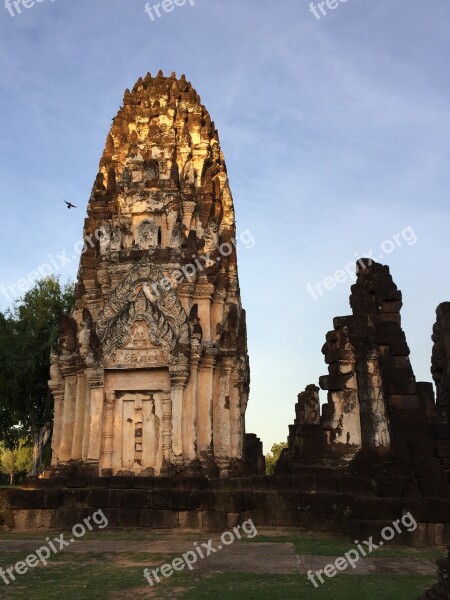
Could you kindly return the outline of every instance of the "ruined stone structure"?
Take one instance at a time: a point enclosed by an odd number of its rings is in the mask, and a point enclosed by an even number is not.
[[[81,256],[74,312],[62,322],[60,348],[53,356],[50,385],[55,402],[53,466],[57,472],[63,465],[80,464],[99,475],[166,475],[170,473],[222,475],[247,472],[244,457],[245,424],[244,420],[249,390],[249,366],[247,352],[245,313],[241,306],[236,257],[234,209],[224,160],[215,126],[196,92],[184,77],[164,77],[161,72],[155,78],[149,74],[124,95],[124,104],[113,121],[90,200],[84,230],[85,250]]]
[[[253,474],[262,476],[266,474],[266,468],[265,457],[263,453],[263,446],[262,441],[258,438],[256,434],[246,434],[245,447],[245,457]]]
[[[188,82],[160,75],[139,80],[114,120],[91,197],[84,232],[86,249],[81,258],[74,313],[62,321],[59,349],[53,355],[50,386],[55,399],[52,470],[48,478],[30,479],[22,489],[0,489],[0,526],[19,529],[68,528],[102,508],[111,527],[184,528],[223,531],[251,518],[256,527],[287,527],[346,533],[352,540],[379,539],[381,530],[411,511],[418,528],[399,533],[391,543],[424,546],[450,544],[450,427],[449,418],[450,376],[450,302],[439,306],[433,336],[433,374],[437,387],[437,408],[432,383],[416,382],[400,317],[402,298],[387,267],[361,258],[350,300],[353,315],[335,318],[323,349],[329,373],[318,382],[328,394],[326,403],[320,407],[319,387],[310,384],[298,397],[294,424],[289,427],[288,448],[282,451],[274,476],[265,476],[261,441],[253,434],[246,434],[244,420],[249,388],[245,317],[241,306],[236,264],[234,211],[224,162],[214,125]],[[448,592],[448,561],[441,563],[441,587],[425,597],[438,599]]]
[[[304,391],[298,395],[298,401],[295,407],[295,411],[296,417],[293,425],[289,425],[288,448],[282,451],[283,459],[277,467],[278,471],[284,472],[286,459],[289,455],[288,461],[292,468],[288,469],[295,473],[297,463],[307,464],[309,457],[312,465],[323,451],[323,434],[320,426],[319,428],[321,411],[320,407],[319,388],[314,385],[308,385]]]
[[[379,539],[380,532],[407,513],[412,513],[418,528],[400,532],[390,544],[418,546],[450,544],[450,427],[436,413],[431,384],[415,382],[408,356],[409,352],[400,323],[401,295],[393,282],[387,267],[363,262],[350,298],[354,316],[337,318],[323,348],[330,374],[320,382],[330,395],[320,415],[319,388],[311,384],[298,398],[295,423],[289,429],[289,445],[278,461],[275,476],[262,475],[261,443],[255,435],[246,435],[245,455],[255,475],[244,477],[182,477],[174,470],[171,477],[106,476],[102,477],[79,476],[77,469],[68,467],[52,479],[31,479],[24,489],[0,489],[0,526],[19,529],[54,527],[61,530],[80,522],[80,515],[88,516],[94,508],[103,510],[111,527],[186,528],[222,531],[250,518],[258,528],[267,526],[347,533],[351,539]],[[62,346],[74,347],[74,324],[68,320]],[[441,580],[445,577],[447,563],[443,563]]]
[[[433,329],[432,341],[434,342],[432,353],[432,362],[431,371],[436,387],[436,405],[431,414],[432,430],[432,434],[435,441],[436,452],[447,474],[448,479],[450,483],[450,302],[444,302],[439,305],[436,310],[437,319]]]
[[[436,313],[437,319],[433,329],[432,339],[434,343],[432,355],[432,375],[437,389],[436,405],[438,414],[442,417],[445,422],[450,423],[450,302],[444,302],[438,306]]]
[[[409,359],[409,349],[401,325],[400,312],[403,297],[393,281],[388,268],[368,259],[360,259],[357,264],[357,281],[352,287],[350,302],[353,315],[334,319],[334,329],[328,333],[322,351],[328,366],[328,375],[320,378],[320,386],[328,391],[328,399],[320,414],[318,388],[309,385],[300,396],[296,409],[296,421],[290,428],[288,448],[284,450],[277,465],[277,473],[297,472],[307,465],[325,465],[344,468],[351,463],[354,468],[366,473],[383,473],[384,484],[389,485],[400,478],[409,478],[409,484],[420,493],[431,493],[435,496],[447,495],[448,489],[446,473],[447,465],[440,452],[447,452],[444,439],[449,434],[436,421],[436,414],[432,384],[416,381]],[[386,484],[387,470],[392,474]],[[386,462],[390,462],[390,467],[386,470]]]
[[[352,287],[350,302],[353,315],[334,318],[334,329],[327,334],[325,344],[322,350],[328,367],[328,375],[320,378],[320,386],[328,392],[328,401],[323,407],[322,415],[320,419],[318,389],[310,385],[299,397],[299,403],[296,408],[297,419],[291,433],[287,454],[291,451],[305,457],[326,456],[349,460],[362,448],[376,451],[383,454],[395,446],[401,452],[407,441],[401,437],[402,427],[396,428],[397,423],[403,423],[410,414],[421,415],[421,421],[417,426],[427,427],[421,399],[409,359],[409,351],[400,320],[400,311],[402,304],[402,295],[393,282],[388,267],[361,258],[357,267],[357,282]],[[315,441],[313,445],[307,443],[307,438]]]

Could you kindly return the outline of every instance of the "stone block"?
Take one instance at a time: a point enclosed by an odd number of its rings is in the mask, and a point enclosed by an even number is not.
[[[49,489],[45,491],[44,502],[44,507],[49,509],[53,509],[62,507],[64,503],[64,496],[65,498],[64,490],[56,489]]]
[[[231,513],[227,513],[227,529],[230,530],[237,526],[242,524],[243,521],[241,517],[242,513],[237,513],[229,512]]]
[[[394,529],[395,533],[394,537],[389,541],[383,540],[382,533],[385,528],[393,529],[392,521],[373,520],[363,519],[355,519],[351,518],[348,523],[349,525],[349,534],[352,540],[368,540],[372,536],[374,543],[378,544],[382,540],[384,546],[400,546],[405,545],[406,540],[406,536],[404,532],[399,533]]]
[[[132,483],[133,489],[142,489],[149,490],[153,489],[155,480],[155,478],[149,477],[134,477]]]
[[[6,503],[6,506],[10,506],[16,510],[37,509],[42,509],[45,505],[45,500],[46,490],[33,490],[11,489],[7,489],[3,499]]]
[[[130,489],[133,487],[134,479],[133,477],[129,476],[117,476],[111,478],[109,486],[112,489]]]
[[[268,489],[273,490],[293,490],[293,480],[292,476],[288,475],[271,475],[268,480]]]
[[[404,484],[402,480],[385,479],[381,479],[378,483],[378,496],[386,498],[398,498],[403,496],[404,488]]]
[[[207,531],[213,531],[222,532],[226,530],[227,526],[227,512],[219,512],[208,510],[202,512],[202,528]]]
[[[110,528],[119,527],[120,523],[120,509],[114,508],[102,508],[102,511],[108,521],[108,528]]]
[[[375,494],[374,485],[370,479],[359,476],[352,477],[339,477],[337,482],[338,486],[337,488],[338,492],[345,494],[349,493],[352,494],[356,494],[366,496],[370,496]]]
[[[431,515],[431,520],[436,523],[450,524],[450,499],[446,498],[430,498],[429,500]]]
[[[310,473],[306,472],[307,473],[299,473],[293,476],[293,487],[296,491],[311,492],[315,491],[315,477],[314,473]]]
[[[366,520],[370,519],[385,520],[389,520],[394,521],[402,516],[402,505],[400,500],[396,499],[363,497],[365,498],[357,498],[352,509],[351,518],[354,519],[359,519]]]
[[[149,493],[150,500],[149,507],[160,510],[171,510],[172,506],[172,489],[154,489]]]
[[[177,511],[187,511],[191,510],[192,502],[191,503],[192,492],[188,489],[181,489],[179,490],[175,490],[171,492],[171,501],[170,506],[172,510]]]
[[[271,525],[270,521],[270,516],[266,510],[260,509],[254,509],[248,512],[241,514],[241,522],[245,521],[245,520],[250,518],[252,520],[256,527],[266,527]]]
[[[444,440],[437,440],[435,443],[436,453],[438,457],[443,458],[450,458],[450,441]]]
[[[338,481],[336,475],[332,472],[328,473],[317,473],[315,476],[314,488],[316,492],[338,492]]]
[[[207,490],[209,487],[209,483],[207,479],[203,477],[184,477],[182,478],[177,478],[173,480],[173,489],[183,491],[198,491]]]
[[[103,509],[104,508],[108,508],[111,506],[110,489],[94,489],[90,491],[88,502],[89,506]],[[120,500],[118,503],[118,508],[120,505]]]
[[[51,525],[51,510],[31,509],[24,509],[22,510],[13,510],[15,529],[25,531],[30,530],[49,529]]]
[[[127,509],[142,509],[149,508],[151,500],[151,492],[147,490],[134,489],[130,489],[125,492],[122,496],[121,507]]]
[[[88,484],[88,478],[83,476],[71,476],[66,479],[66,480],[65,484],[67,488],[86,488]]]
[[[423,496],[432,498],[433,497],[446,497],[448,493],[448,484],[444,478],[440,479],[432,478],[420,478],[418,484],[419,482],[419,488]]]
[[[120,508],[119,521],[120,527],[129,528],[135,528],[139,526],[139,522],[140,510],[136,509]]]
[[[174,479],[171,477],[158,477],[154,478],[154,483],[153,487],[154,489],[163,490],[170,490],[174,488]]]
[[[122,508],[122,507],[126,501],[126,495],[129,490],[123,489],[109,489],[109,506],[112,508]]]
[[[178,519],[178,513],[174,511],[166,510],[154,510],[153,513],[152,523],[153,523],[152,527],[155,529],[174,529],[178,528],[179,524]]]
[[[435,526],[435,542],[437,546],[450,546],[450,525],[446,524],[436,523]]]
[[[142,509],[140,510],[139,511],[139,527],[148,528],[152,528],[153,526],[153,513],[154,511],[150,509]]]
[[[431,510],[431,499],[421,497],[419,498],[402,499],[401,503],[402,505],[402,513],[406,514],[410,513],[414,518],[418,522],[432,522],[433,518]]]
[[[193,491],[191,494],[191,505],[193,510],[204,510],[206,506],[214,507],[215,499],[215,493],[217,492],[211,491],[203,491],[199,492]]]
[[[405,542],[408,546],[419,547],[429,547],[435,545],[435,525],[432,523],[417,523],[417,528],[413,531],[406,531],[405,536]]]
[[[266,476],[261,476],[255,475],[251,477],[251,489],[254,490],[263,490],[272,489],[268,487],[271,485],[272,477]]]
[[[200,530],[202,527],[202,511],[179,511],[179,527],[183,529],[191,529]]]

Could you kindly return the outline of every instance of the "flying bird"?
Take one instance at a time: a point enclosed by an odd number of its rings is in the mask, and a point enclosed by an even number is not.
[[[77,208],[76,206],[71,203],[64,200],[64,201],[66,204],[68,209],[70,210],[72,208]]]

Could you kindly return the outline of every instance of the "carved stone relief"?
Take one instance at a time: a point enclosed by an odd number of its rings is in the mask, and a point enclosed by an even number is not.
[[[140,249],[144,250],[153,249],[158,247],[158,241],[159,227],[154,221],[150,219],[146,219],[139,224],[136,231],[136,243]]]

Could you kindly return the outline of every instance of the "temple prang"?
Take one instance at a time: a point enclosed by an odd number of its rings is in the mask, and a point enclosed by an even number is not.
[[[160,74],[139,79],[131,92],[127,90],[108,137],[89,203],[84,229],[85,246],[80,261],[73,314],[62,321],[60,347],[53,357],[50,385],[55,401],[52,467],[57,471],[66,465],[77,463],[101,475],[161,475],[171,473],[225,475],[249,472],[245,456],[245,415],[250,381],[246,334],[245,313],[241,305],[237,268],[235,216],[226,167],[215,126],[187,78],[165,77]]]

